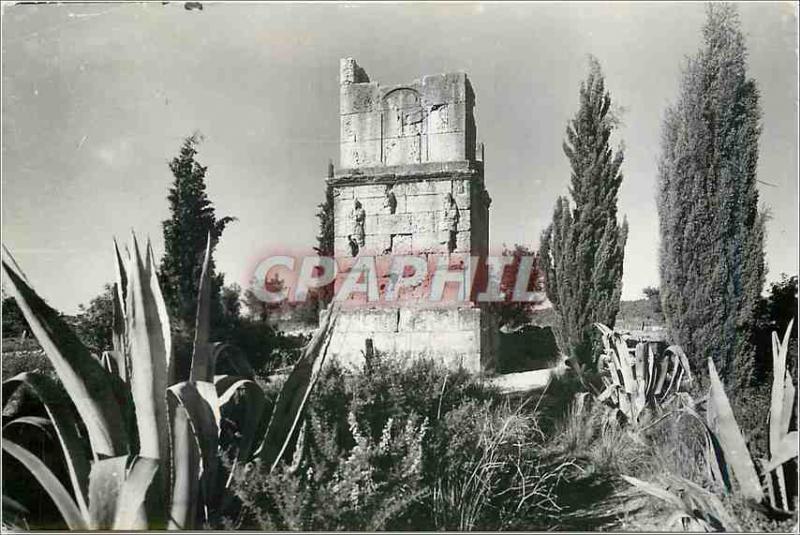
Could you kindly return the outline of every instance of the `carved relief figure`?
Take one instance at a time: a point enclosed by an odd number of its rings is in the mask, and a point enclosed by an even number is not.
[[[388,210],[388,214],[395,214],[397,204],[397,200],[395,195],[393,191],[393,185],[386,185],[385,198],[383,207]]]
[[[354,202],[354,208],[351,215],[352,221],[352,232],[351,236],[360,247],[365,246],[365,223],[366,213],[359,200],[355,199]]]
[[[456,245],[456,237],[458,229],[459,215],[458,208],[452,194],[448,193],[444,196],[440,227],[440,242],[447,245],[448,252],[453,252]]]

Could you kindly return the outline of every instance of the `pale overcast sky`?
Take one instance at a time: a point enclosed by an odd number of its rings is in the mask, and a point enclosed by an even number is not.
[[[699,48],[705,7],[702,3],[394,4],[204,4],[203,11],[186,11],[181,3],[4,6],[2,21],[2,239],[40,293],[55,306],[69,313],[99,293],[103,283],[113,280],[112,235],[126,239],[131,228],[152,238],[158,255],[162,249],[161,222],[168,214],[166,194],[172,178],[167,166],[184,137],[199,129],[205,136],[198,159],[208,167],[208,190],[219,214],[240,218],[224,232],[216,262],[228,282],[248,283],[251,265],[269,250],[309,250],[317,232],[316,206],[322,199],[328,158],[338,159],[338,59],[354,56],[374,81],[389,84],[406,82],[430,73],[466,71],[475,90],[478,136],[486,145],[486,184],[492,198],[490,236],[493,247],[520,242],[535,246],[551,217],[556,196],[566,193],[570,169],[561,149],[566,124],[577,108],[579,83],[586,73],[588,52],[600,59],[613,100],[627,110],[615,143],[624,140],[626,152],[619,210],[628,217],[630,232],[626,253],[623,298],[638,298],[644,286],[657,284],[656,166],[663,109],[676,97],[682,60]],[[739,6],[750,55],[749,72],[760,88],[763,118],[759,171],[761,203],[772,212],[767,239],[768,280],[776,279],[780,272],[797,273],[798,117],[796,3],[748,3]]]

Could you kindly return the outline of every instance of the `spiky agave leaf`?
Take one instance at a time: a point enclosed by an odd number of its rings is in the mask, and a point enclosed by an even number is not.
[[[89,514],[87,499],[90,467],[88,462],[89,454],[80,436],[78,425],[69,406],[66,393],[60,384],[46,375],[35,372],[26,372],[13,377],[3,382],[4,394],[12,392],[21,385],[26,385],[39,399],[43,405],[60,443],[69,479],[72,486],[74,499],[82,515],[87,519]]]
[[[219,462],[218,439],[218,407],[212,407],[208,400],[208,396],[202,394],[200,390],[215,389],[212,383],[185,381],[168,388],[168,399],[173,422],[187,422],[182,427],[175,429],[173,456],[173,503],[169,521],[177,526],[183,525],[191,528],[194,518],[190,516],[192,494],[198,490],[193,481],[199,478],[199,490],[202,496],[198,502],[204,508],[201,512],[207,517],[210,509],[219,497],[216,491]],[[198,450],[193,453],[195,446]]]
[[[61,514],[70,530],[86,530],[90,527],[73,498],[67,490],[47,466],[38,457],[22,446],[4,437],[1,443],[2,449],[20,462],[29,471],[45,490]]]
[[[172,437],[172,477],[171,500],[167,522],[167,529],[174,530],[185,530],[194,528],[197,514],[197,507],[199,500],[201,455],[199,442],[193,431],[187,411],[179,405],[178,400],[171,396],[168,403],[170,414]]]
[[[771,457],[765,469],[768,471],[774,470],[790,460],[798,457],[798,431],[792,431],[782,436],[778,444],[771,447]]]
[[[619,368],[623,379],[622,381],[625,392],[629,394],[634,394],[637,390],[637,384],[634,375],[634,371],[631,365],[628,347],[622,337],[618,333],[613,333],[613,341],[615,345],[617,358],[615,362]]]
[[[102,459],[94,462],[91,469],[89,483],[89,504],[91,524],[91,529],[96,530],[111,529],[114,523],[120,490],[124,482],[128,460],[128,456],[118,456],[112,458]]]
[[[2,265],[5,278],[16,300],[32,331],[47,355],[84,422],[95,455],[110,456],[127,453],[128,441],[119,407],[115,400],[107,373],[61,318],[59,314],[45,303],[12,266],[16,264],[10,254],[6,252],[8,259],[3,258]]]
[[[213,382],[214,368],[210,361],[211,357],[211,348],[209,344],[210,327],[211,291],[212,283],[210,269],[211,245],[211,237],[210,232],[207,237],[207,242],[198,291],[195,332],[190,375],[190,380],[197,381]]]
[[[164,334],[164,329],[169,330],[168,320],[161,315],[153,289],[153,285],[157,286],[155,270],[149,254],[143,262],[135,236],[133,236],[132,259],[128,279],[129,283],[126,315],[128,322],[128,333],[130,352],[131,369],[130,384],[133,401],[136,408],[136,418],[140,447],[139,454],[145,457],[165,460],[169,458],[169,444],[167,423],[166,391],[168,384],[167,368],[168,364],[168,349]]]
[[[710,389],[709,406],[713,408],[716,418],[717,427],[716,432],[728,463],[745,497],[760,503],[764,497],[755,467],[748,451],[745,440],[736,421],[728,399],[712,359],[708,358]]]
[[[726,531],[732,530],[739,531],[739,526],[729,515],[720,501],[712,494],[684,478],[672,476],[668,478],[671,487],[679,487],[681,491],[679,495],[658,484],[641,480],[627,475],[621,475],[620,477],[641,492],[661,500],[670,506],[673,511],[667,522],[668,527],[673,526],[677,520],[685,521],[698,527],[702,530],[708,532],[721,530]],[[683,528],[688,528],[684,523]]]
[[[321,321],[320,325],[301,358],[294,367],[278,397],[268,428],[260,448],[261,459],[273,471],[280,461],[295,436],[308,397],[318,377],[320,369],[324,363],[331,338],[331,333],[338,318],[337,309],[333,304]]]
[[[125,315],[127,307],[128,283],[128,275],[130,259],[128,254],[125,261],[120,253],[116,239],[113,242],[114,249],[116,281],[113,286],[114,290],[113,297],[112,346],[114,350],[120,377],[127,383],[129,376],[129,370],[130,366],[127,342],[127,319]]]
[[[127,346],[126,337],[126,323],[123,310],[123,306],[120,302],[116,283],[114,284],[113,301],[112,342],[113,351],[110,352],[115,360],[118,374],[123,381],[127,383],[128,377],[128,365],[126,357]]]
[[[708,421],[704,420],[691,406],[687,405],[681,408],[682,412],[691,416],[702,426],[706,440],[706,445],[705,458],[710,480],[726,493],[732,491],[731,486],[729,472],[722,447],[711,426],[716,427],[716,418],[712,413],[713,407],[709,406],[709,412],[707,412]]]
[[[686,378],[687,383],[691,383],[693,380],[693,376],[691,372],[691,369],[688,358],[682,348],[678,345],[671,345],[665,350],[664,354],[673,354],[677,356],[681,366],[684,371]]]
[[[228,376],[216,376],[215,384],[219,398],[220,410],[224,416],[234,404],[234,400],[241,397],[246,408],[241,421],[237,421],[239,437],[234,465],[229,476],[228,485],[232,479],[236,465],[241,462],[248,462],[256,444],[257,434],[262,427],[263,413],[266,403],[265,397],[262,389],[253,380],[238,378],[232,378]]]
[[[159,460],[142,457],[135,457],[130,468],[126,471],[126,475],[119,493],[113,524],[113,530],[148,530],[148,517],[144,508],[144,504],[147,493],[160,466]]]
[[[160,464],[160,460],[136,456],[120,456],[96,461],[92,466],[89,489],[91,527],[96,530],[142,530],[150,528],[144,502]]]
[[[674,487],[680,487],[685,501],[689,501],[693,510],[701,512],[705,521],[718,529],[728,532],[736,532],[741,531],[741,527],[734,517],[730,515],[723,504],[718,497],[704,488],[689,480],[680,476],[670,475],[668,478]]]

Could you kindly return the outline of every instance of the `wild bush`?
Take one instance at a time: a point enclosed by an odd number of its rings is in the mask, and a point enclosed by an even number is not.
[[[234,488],[241,502],[241,512],[230,521],[230,526],[252,529],[356,530],[371,529],[423,530],[518,529],[550,525],[557,506],[552,490],[566,467],[545,462],[537,456],[542,440],[534,412],[525,407],[512,408],[509,402],[480,378],[461,371],[450,371],[424,358],[408,363],[379,355],[360,371],[346,370],[334,362],[326,367],[309,402],[308,422],[292,466],[267,474],[263,466],[237,476]]]

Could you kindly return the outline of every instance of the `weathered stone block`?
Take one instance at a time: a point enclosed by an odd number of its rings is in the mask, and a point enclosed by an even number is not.
[[[430,180],[422,180],[411,182],[397,184],[394,188],[396,195],[429,195],[449,193],[452,192],[452,185],[453,181],[449,180],[438,180],[432,179]]]
[[[405,195],[405,211],[411,213],[439,211],[444,209],[445,193],[433,195],[428,194],[416,195]],[[460,211],[470,210],[470,199],[469,195],[463,194],[455,194],[453,197]]]
[[[426,309],[408,307],[400,310],[398,326],[400,332],[432,331],[430,332],[447,331],[455,331],[462,330],[459,315],[459,309],[455,308]]]
[[[408,136],[406,137],[391,137],[383,139],[383,164],[388,165],[413,164],[422,162],[422,136]]]
[[[428,119],[428,126],[427,130],[428,134],[437,134],[458,132],[462,133],[466,131],[466,105],[463,101],[445,104],[435,105],[430,108]]]
[[[416,252],[430,252],[447,253],[447,244],[441,243],[440,238],[438,233],[420,233],[412,235],[412,249]]]
[[[421,92],[423,96],[423,103],[429,106],[437,104],[455,102],[462,102],[467,100],[468,92],[467,84],[469,83],[465,73],[448,73],[446,74],[441,74],[425,76],[422,80],[422,85]]]
[[[356,83],[362,83],[369,82],[369,78],[363,68],[361,68],[353,58],[349,57],[340,59],[340,84],[344,85]]]
[[[362,140],[362,141],[343,143],[340,146],[340,161],[342,166],[348,168],[355,168],[378,165],[381,163],[380,154],[381,156],[381,144],[380,140]]]
[[[378,332],[398,332],[398,310],[387,308],[360,308],[341,313],[337,324],[337,328],[345,332],[371,333]]]
[[[466,144],[464,132],[451,132],[438,134],[434,133],[428,134],[428,150],[427,157],[428,161],[441,161],[466,160]]]
[[[380,214],[376,215],[376,221],[374,233],[378,234],[411,233],[413,230],[414,221],[411,214],[405,213],[401,213],[399,214]]]
[[[369,112],[350,114],[341,116],[340,125],[340,142],[357,142],[363,140],[377,140],[381,139],[381,112]]]
[[[395,235],[391,238],[392,244],[392,254],[409,254],[413,252],[412,234],[398,234],[400,235]]]
[[[359,185],[353,187],[354,193],[354,197],[360,200],[368,198],[379,198],[383,199],[385,196],[386,186],[382,184],[374,184],[370,185]]]
[[[362,309],[345,308],[341,311],[338,326],[333,334],[329,350],[332,357],[347,366],[358,368],[363,365],[363,354],[366,339],[371,337],[375,349],[390,358],[401,358],[410,363],[419,358],[433,358],[449,368],[463,367],[474,372],[493,367],[493,356],[485,353],[483,345],[484,341],[491,347],[491,341],[488,337],[489,318],[478,308],[469,306],[438,310],[421,307],[406,309],[369,307]],[[413,317],[414,312],[419,318]]]
[[[411,213],[432,212],[442,210],[444,205],[445,194],[437,194],[435,195],[424,194],[420,195],[406,195],[405,211]]]
[[[340,86],[340,114],[342,115],[380,110],[380,87],[376,82],[370,83],[359,83]]]
[[[333,192],[334,202],[345,200],[351,200],[352,203],[354,189],[351,187],[334,187]]]

